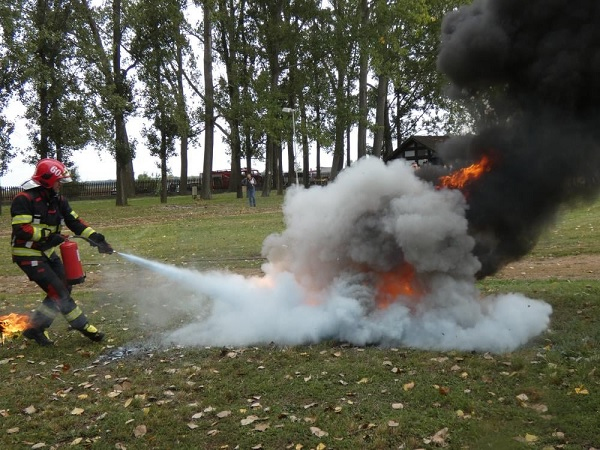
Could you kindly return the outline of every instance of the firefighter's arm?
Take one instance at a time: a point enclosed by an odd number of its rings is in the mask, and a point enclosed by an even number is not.
[[[42,251],[59,245],[66,239],[58,233],[53,232],[53,230],[39,226],[33,224],[33,216],[23,211],[25,214],[13,214],[12,221],[13,234],[16,239],[22,241],[27,241],[35,243]]]
[[[89,240],[91,235],[95,233],[96,231],[82,219],[79,216],[74,210],[72,210],[68,202],[62,195],[59,201],[59,205],[62,217],[66,226],[75,234]]]
[[[110,254],[114,252],[112,246],[108,243],[103,235],[97,232],[93,232],[89,237],[89,239],[98,249],[99,253],[103,253]]]
[[[42,241],[45,237],[40,227],[34,227],[33,222],[33,214],[29,206],[29,202],[26,196],[20,193],[13,201],[11,208],[11,222],[14,236],[19,240],[38,242]]]
[[[60,203],[61,212],[66,226],[77,235],[82,237],[89,241],[90,245],[97,247],[100,253],[105,253],[109,254],[115,252],[110,245],[105,239],[103,235],[97,232],[82,219],[79,216],[75,211],[73,211],[65,198],[61,196]]]

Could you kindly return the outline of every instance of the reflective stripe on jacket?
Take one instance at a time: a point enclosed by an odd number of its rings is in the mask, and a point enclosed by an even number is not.
[[[49,256],[54,252],[56,248],[52,248],[42,251],[43,245],[49,235],[53,233],[59,233],[64,224],[74,233],[87,238],[94,232],[71,208],[66,198],[42,187],[37,187],[19,193],[13,200],[11,206],[12,228],[12,235],[11,242],[13,259],[44,259],[44,253]]]

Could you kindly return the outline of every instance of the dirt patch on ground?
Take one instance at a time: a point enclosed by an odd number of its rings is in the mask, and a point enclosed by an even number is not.
[[[527,258],[510,264],[498,273],[488,278],[505,280],[516,279],[569,279],[573,280],[580,279],[600,279],[600,255],[578,255],[580,256],[536,258]],[[22,274],[17,272],[13,275],[0,275],[0,294],[9,297],[15,294],[24,294],[31,293],[33,297],[39,294],[37,287]],[[92,272],[87,274],[86,283],[76,289],[97,290],[103,276]],[[247,276],[257,276],[261,274],[260,270],[254,268],[239,272]]]
[[[508,265],[493,277],[499,279],[600,279],[600,255],[579,255],[566,257],[526,258]]]

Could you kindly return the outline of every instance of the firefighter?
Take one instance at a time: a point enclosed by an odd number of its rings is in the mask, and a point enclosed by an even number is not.
[[[23,184],[23,190],[13,200],[11,206],[12,228],[12,258],[22,271],[45,292],[46,296],[31,318],[31,326],[22,332],[26,338],[35,340],[39,345],[46,346],[54,345],[48,336],[47,329],[59,313],[63,315],[72,328],[78,330],[85,336],[95,342],[102,341],[104,334],[91,324],[71,296],[72,287],[66,280],[64,266],[56,251],[65,238],[61,233],[61,227],[66,225],[73,233],[87,239],[91,245],[97,246],[100,253],[110,254],[114,251],[102,234],[97,232],[81,219],[71,208],[66,198],[60,194],[60,184],[71,180],[68,170],[62,163],[55,159],[46,158],[39,161],[30,180]]]

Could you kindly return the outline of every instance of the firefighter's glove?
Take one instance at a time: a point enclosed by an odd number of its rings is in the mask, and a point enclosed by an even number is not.
[[[45,241],[41,243],[41,251],[45,251],[51,248],[58,246],[64,242],[66,238],[59,233],[52,233],[47,236]]]
[[[114,252],[112,246],[106,241],[104,236],[100,233],[94,232],[89,237],[90,242],[91,240],[92,245],[97,247],[100,254],[101,253],[110,254]]]

